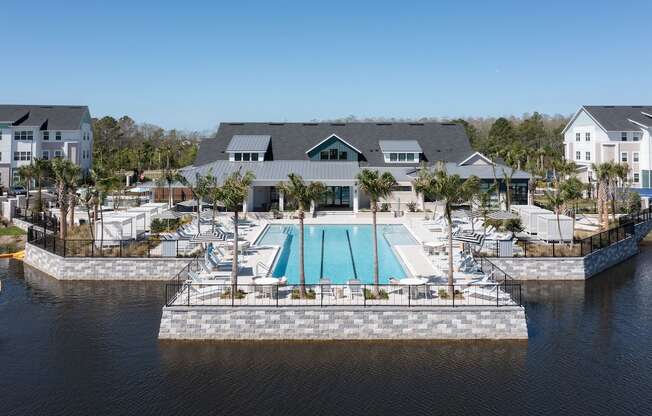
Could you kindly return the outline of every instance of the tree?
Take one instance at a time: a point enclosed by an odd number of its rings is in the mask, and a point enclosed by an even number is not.
[[[71,189],[75,189],[81,173],[80,167],[66,159],[57,158],[52,162],[52,167],[56,183],[58,200],[61,212],[60,235],[60,239],[66,239],[67,231],[68,226],[67,221],[68,212],[71,200],[70,195]]]
[[[446,219],[448,227],[448,285],[451,296],[454,296],[453,264],[452,216],[453,206],[470,202],[478,195],[480,184],[479,177],[473,176],[463,180],[459,175],[448,175],[443,168],[432,171],[421,168],[426,172],[421,172],[413,184],[415,190],[419,193],[439,201],[444,205],[444,215]]]
[[[610,186],[610,191],[612,210],[613,218],[614,222],[616,218],[616,206],[617,188],[619,184],[623,189],[627,182],[629,175],[630,169],[627,163],[615,163],[611,165]]]
[[[503,117],[497,119],[492,125],[489,131],[486,144],[483,148],[483,152],[489,154],[494,154],[504,147],[509,146],[515,141],[516,133],[512,122],[505,118]]]
[[[522,142],[525,146],[538,148],[542,147],[542,141],[545,140],[546,135],[546,131],[541,114],[535,111],[531,116],[523,119],[518,128],[518,133],[521,138]]]
[[[172,168],[167,165],[165,169],[164,169],[162,177],[157,181],[159,185],[167,185],[168,189],[168,208],[172,208],[173,204],[172,185],[175,182],[180,180],[181,176],[177,169]]]
[[[576,214],[576,201],[582,198],[583,195],[584,185],[577,177],[572,176],[562,182],[560,186],[560,193],[565,204],[571,204],[571,210],[573,222],[573,230],[575,230]],[[573,244],[571,241],[571,246]]]
[[[598,214],[601,227],[604,229],[608,228],[609,223],[607,203],[609,192],[609,183],[612,170],[612,163],[608,162],[604,162],[599,164],[592,164],[591,169],[595,172],[597,183]]]
[[[38,159],[34,159],[33,170],[34,179],[36,182],[38,190],[37,197],[37,212],[43,212],[42,191],[43,181],[52,176],[52,168],[50,160]]]
[[[237,290],[239,239],[238,231],[239,227],[239,213],[244,202],[247,199],[249,188],[252,182],[255,178],[254,172],[248,171],[243,174],[239,170],[229,175],[225,180],[220,190],[219,197],[227,211],[233,211],[234,217],[234,230],[233,257],[231,274],[232,296],[236,296]]]
[[[371,205],[373,230],[373,249],[374,261],[373,265],[374,289],[374,294],[379,295],[379,270],[377,238],[377,221],[378,201],[389,197],[392,193],[392,189],[397,183],[394,177],[391,173],[387,172],[380,174],[378,170],[363,169],[356,177],[362,192],[364,192],[369,196]]]
[[[89,219],[89,223],[91,236],[91,241],[92,239],[94,244],[95,237],[94,233],[95,233],[96,208],[99,202],[100,194],[96,186],[89,185],[81,196],[80,201],[82,205],[86,210],[87,215]],[[94,214],[95,215],[91,216],[91,210],[94,210]]]
[[[178,175],[178,180],[185,186],[190,189],[194,199],[197,201],[198,234],[201,234],[201,223],[202,201],[207,195],[209,191],[210,183],[207,177],[196,172],[195,175],[194,181],[189,181],[186,177],[182,175]]]
[[[98,193],[96,203],[94,216],[97,220],[98,214],[98,209],[101,205],[106,196],[112,192],[120,186],[121,182],[120,178],[112,174],[112,172],[100,169],[92,169],[90,173],[91,178],[95,184]],[[103,210],[99,209],[99,218],[101,227],[100,230],[100,247],[103,247],[104,228],[103,219]]]
[[[29,201],[31,185],[34,178],[34,170],[33,165],[29,165],[23,165],[18,168],[18,173],[20,180],[20,182],[24,184],[26,188],[26,196],[25,215],[29,209]]]
[[[480,135],[477,128],[464,119],[459,118],[449,121],[452,123],[458,124],[463,126],[471,144],[472,148],[477,148],[480,144]]]
[[[321,182],[312,182],[306,185],[301,176],[292,173],[288,175],[288,182],[282,182],[278,184],[278,188],[279,192],[283,192],[285,196],[296,204],[299,221],[300,246],[299,261],[300,285],[300,294],[301,298],[306,298],[304,260],[304,223],[305,211],[310,209],[312,203],[319,200],[327,194],[327,187]]]
[[[506,189],[506,210],[510,211],[511,203],[511,184],[514,173],[521,168],[522,162],[526,153],[522,146],[514,144],[504,148],[497,152],[497,156],[502,157],[509,169],[502,169],[503,177]]]
[[[552,207],[556,217],[560,243],[562,240],[562,234],[560,222],[560,218],[561,212],[566,202],[563,195],[559,190],[553,191],[545,191],[545,198],[548,204]]]

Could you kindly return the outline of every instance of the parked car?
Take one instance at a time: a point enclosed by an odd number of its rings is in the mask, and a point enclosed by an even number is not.
[[[26,189],[22,186],[13,186],[8,189],[7,195],[8,193],[8,196],[12,197],[20,195],[27,195]]]

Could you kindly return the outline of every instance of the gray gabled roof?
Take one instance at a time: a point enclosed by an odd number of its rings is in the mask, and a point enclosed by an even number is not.
[[[337,161],[322,162],[318,161],[279,160],[260,162],[232,162],[225,160],[220,160],[214,162],[195,167],[185,169],[181,172],[189,181],[193,182],[197,174],[204,175],[210,174],[221,181],[229,175],[239,170],[243,173],[250,170],[255,176],[255,181],[266,181],[277,182],[286,181],[290,173],[297,174],[307,181],[328,180],[354,180],[360,169],[357,162]]]
[[[421,153],[422,149],[417,140],[380,140],[379,143],[380,148],[383,153],[396,152]]]
[[[459,125],[446,123],[368,123],[355,122],[351,123],[221,123],[215,138],[207,138],[202,141],[194,164],[198,166],[218,160],[228,160],[227,148],[234,135],[267,135],[271,136],[267,157],[276,160],[309,160],[306,151],[334,134],[361,151],[361,165],[378,166],[386,166],[379,142],[397,140],[406,141],[417,141],[422,150],[423,158],[429,163],[442,160],[453,162],[459,162],[473,153],[469,140],[463,127]],[[406,162],[405,166],[411,166]]]
[[[10,123],[15,126],[36,127],[42,130],[76,130],[80,128],[81,124],[84,120],[90,121],[90,114],[87,106],[41,105],[0,105],[0,122],[5,122]]]
[[[646,126],[652,126],[652,118],[642,113],[652,114],[652,106],[582,106],[606,131],[640,131],[640,126],[632,122],[633,121],[640,123]]]
[[[226,152],[266,152],[269,146],[270,139],[270,135],[234,135],[231,139],[226,149]]]

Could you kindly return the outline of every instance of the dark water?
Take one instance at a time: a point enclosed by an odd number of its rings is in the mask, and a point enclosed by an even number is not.
[[[652,414],[652,245],[646,245],[636,258],[585,283],[528,284],[524,289],[530,335],[529,342],[288,343],[214,343],[158,342],[157,335],[163,297],[160,283],[61,283],[12,261],[0,265],[3,289],[0,299],[0,415],[211,414],[239,415],[272,414],[352,415],[357,414],[516,414],[639,415]]]

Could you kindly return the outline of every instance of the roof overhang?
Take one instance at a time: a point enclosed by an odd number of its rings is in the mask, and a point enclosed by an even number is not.
[[[650,126],[649,125],[645,125],[639,122],[628,118],[627,120],[632,123],[644,128],[650,128]]]
[[[334,137],[342,142],[357,152],[357,153],[362,154],[362,152],[354,146],[348,142],[337,135],[335,134],[331,134],[326,138],[318,143],[314,146],[309,149],[305,152],[307,154],[317,148],[321,145]]]
[[[488,164],[493,165],[495,164],[492,160],[483,154],[479,152],[476,152],[471,155],[459,163],[460,166],[464,166],[469,160],[471,160],[477,156],[478,157],[487,162]]]
[[[560,134],[564,134],[573,123],[582,111],[585,111],[589,116],[604,132],[608,132],[608,130],[603,127],[598,121],[591,113],[591,112],[586,109],[585,106],[581,106],[569,121]]]

